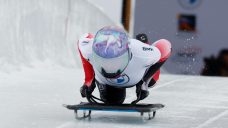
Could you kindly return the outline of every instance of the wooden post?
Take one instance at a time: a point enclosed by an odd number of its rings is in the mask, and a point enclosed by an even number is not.
[[[130,21],[131,9],[131,0],[123,0],[122,15],[122,23],[124,27],[126,30],[127,31],[129,32],[130,25]]]

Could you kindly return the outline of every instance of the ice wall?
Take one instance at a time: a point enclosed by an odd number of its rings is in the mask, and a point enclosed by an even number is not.
[[[103,26],[108,25],[112,25],[114,24],[104,13],[94,6],[85,0],[0,0],[0,71],[11,71],[12,69],[19,68],[24,65],[31,66],[35,63],[39,62],[43,62],[52,64],[56,64],[64,66],[71,66],[80,65],[76,48],[76,43],[78,38],[80,34],[87,32],[94,32],[99,29]]]

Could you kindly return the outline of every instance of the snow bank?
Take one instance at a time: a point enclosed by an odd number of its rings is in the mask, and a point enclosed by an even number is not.
[[[76,42],[80,34],[87,32],[94,32],[103,26],[108,25],[112,25],[114,24],[104,13],[94,6],[85,0],[16,0],[18,1],[12,0],[0,0],[0,67],[0,71],[9,72],[15,69],[20,69],[21,66],[28,66],[32,67],[41,63],[38,62],[44,62],[52,66],[57,64],[62,66],[73,67],[76,65],[81,66],[77,59],[78,55],[76,49]]]

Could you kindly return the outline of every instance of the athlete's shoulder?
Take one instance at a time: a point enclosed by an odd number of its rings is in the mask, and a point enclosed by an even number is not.
[[[145,58],[149,59],[150,58],[155,58],[157,61],[157,59],[159,60],[161,55],[159,49],[156,47],[152,45],[147,44],[135,39],[130,39],[130,43],[129,48],[130,48],[133,55],[136,56]]]
[[[93,35],[89,33],[86,33],[81,36],[80,37],[78,41],[78,45],[80,46],[84,46],[90,44],[91,44],[91,42],[94,38],[94,36]]]
[[[85,59],[89,59],[89,56],[92,52],[92,45],[94,38],[95,37],[91,34],[89,33],[85,33],[87,34],[84,34],[79,38],[78,43],[78,47],[79,51]]]

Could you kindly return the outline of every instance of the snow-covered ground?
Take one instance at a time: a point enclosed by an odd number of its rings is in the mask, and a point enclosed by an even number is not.
[[[17,1],[13,0],[0,0],[0,83],[0,128],[79,128],[83,127],[90,128],[104,127],[115,128],[131,127],[166,128],[228,128],[228,78],[172,75],[162,75],[156,87],[150,90],[150,96],[142,102],[151,103],[162,103],[167,106],[158,112],[156,118],[150,121],[142,121],[138,113],[92,112],[92,120],[75,120],[73,112],[62,107],[62,104],[75,104],[85,100],[80,97],[79,89],[82,84],[84,75],[81,68],[76,48],[76,42],[79,35],[85,32],[94,32],[102,26],[113,24],[102,12],[91,4],[84,0],[69,0],[65,1],[59,0],[40,0],[38,1],[24,0]],[[126,103],[135,99],[135,88],[131,88],[127,90],[127,96]],[[96,89],[95,95],[99,95]]]
[[[150,121],[145,122],[141,120],[139,113],[127,113],[105,112],[92,112],[92,120],[75,120],[73,112],[62,107],[62,104],[75,104],[86,100],[81,98],[79,91],[83,78],[83,71],[80,69],[57,67],[59,66],[51,67],[43,65],[39,65],[39,67],[28,68],[24,68],[20,71],[12,73],[0,73],[0,120],[0,127],[3,128],[73,128],[85,127],[94,128],[100,127],[119,128],[128,127],[135,128],[139,127],[168,128],[227,128],[228,124],[228,78],[222,78],[200,77],[189,76],[162,75],[160,80],[156,87],[150,90],[150,96],[142,102],[151,103],[162,103],[166,105],[164,109],[158,111],[156,118]],[[135,99],[135,90],[133,87],[132,89],[128,89],[126,102]],[[97,95],[97,89],[95,93]]]
[[[0,0],[0,67],[0,71],[7,72],[11,72],[19,67],[24,65],[29,66],[36,61],[48,61],[59,65],[71,67],[77,65],[79,60],[78,55],[76,48],[76,43],[80,35],[90,32],[90,33],[94,33],[102,27],[108,25],[114,25],[114,22],[109,19],[102,11],[95,7],[90,3],[85,0],[24,0]]]

